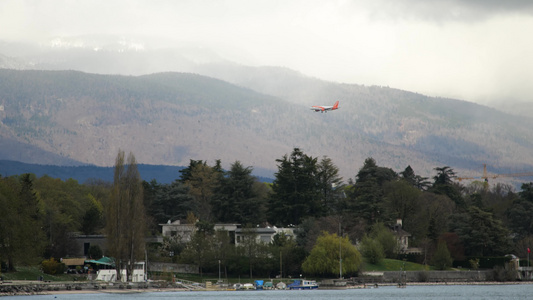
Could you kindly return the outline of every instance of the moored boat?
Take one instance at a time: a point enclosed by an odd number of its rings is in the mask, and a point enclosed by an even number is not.
[[[316,289],[318,288],[318,284],[313,280],[293,280],[295,281],[287,286],[287,287],[292,290],[301,290],[312,289]]]

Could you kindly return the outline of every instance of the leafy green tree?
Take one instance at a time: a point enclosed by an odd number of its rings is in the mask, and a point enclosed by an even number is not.
[[[334,233],[338,233],[342,232],[350,237],[350,223],[344,220],[341,216],[329,216],[318,218],[308,218],[304,219],[300,225],[295,229],[296,240],[297,244],[303,248],[306,252],[310,252],[314,246],[318,237],[325,231],[331,234]]]
[[[342,260],[342,273],[347,275],[354,274],[358,271],[362,262],[362,257],[358,250],[352,245],[347,237],[340,238],[337,234],[330,234],[324,231],[321,236],[319,236],[311,252],[302,265],[302,269],[305,273],[327,277],[334,277],[340,274],[341,258]]]
[[[23,174],[19,179],[20,186],[18,204],[16,205],[18,216],[16,234],[20,248],[19,251],[24,251],[18,257],[19,261],[29,262],[43,255],[43,250],[46,245],[46,241],[50,241],[46,237],[42,228],[45,227],[44,222],[44,204],[41,200],[35,188],[36,178],[34,174]]]
[[[35,180],[35,190],[41,204],[40,210],[42,214],[42,226],[47,235],[47,241],[45,257],[63,257],[74,250],[74,242],[71,233],[80,230],[84,214],[84,202],[89,200],[86,196],[77,192],[82,189],[75,180],[62,181],[48,176],[44,176]]]
[[[438,244],[437,249],[433,256],[431,260],[431,265],[440,270],[444,270],[452,266],[453,260],[448,249],[445,241],[441,240]]]
[[[107,248],[110,256],[114,257],[117,270],[117,279],[120,279],[120,269],[126,268],[128,278],[132,273],[135,261],[142,258],[144,254],[145,244],[145,222],[146,218],[143,200],[143,195],[142,182],[137,167],[135,158],[131,152],[128,156],[127,163],[125,165],[124,152],[120,150],[117,156],[115,164],[113,186],[106,217]]]
[[[95,260],[98,260],[103,257],[103,252],[99,245],[91,245],[88,250],[88,257]]]
[[[374,264],[379,264],[385,257],[385,252],[382,245],[379,241],[368,236],[365,236],[361,242],[361,251],[363,256],[367,259],[369,263]]]
[[[390,258],[396,258],[398,251],[398,244],[397,239],[393,232],[382,223],[377,223],[373,225],[369,236],[373,239],[379,242],[382,246],[384,251],[385,257]]]
[[[420,210],[420,197],[422,193],[420,190],[411,185],[407,181],[401,180],[385,183],[383,188],[385,197],[385,201],[384,205],[387,210],[389,215],[394,219],[402,219],[405,223],[406,230],[409,231],[408,224],[415,218],[416,218]]]
[[[526,259],[528,256],[528,248],[531,252],[531,249],[533,249],[533,235],[529,235],[517,241],[514,245],[513,249],[513,253],[517,253],[515,254],[522,259]]]
[[[223,267],[224,273],[224,277],[228,277],[228,262],[231,258],[234,251],[234,247],[232,243],[230,235],[227,230],[220,229],[215,231],[212,244],[213,254],[214,261],[220,262],[221,266]]]
[[[190,262],[198,265],[200,271],[200,275],[203,276],[203,269],[207,263],[212,260],[213,252],[211,247],[212,243],[214,230],[213,225],[206,222],[197,222],[196,224],[197,230],[195,230],[191,237],[191,240],[187,243],[186,247],[181,254],[181,259],[186,262]]]
[[[243,256],[248,260],[249,272],[250,278],[253,278],[253,273],[254,265],[259,262],[260,255],[260,246],[257,240],[257,232],[255,228],[251,224],[247,224],[242,231],[242,240],[239,246],[243,253]]]
[[[29,244],[22,234],[25,231],[23,221],[21,217],[25,218],[27,217],[19,212],[24,208],[20,206],[20,200],[17,192],[20,188],[20,183],[13,177],[8,178],[0,178],[0,260],[0,264],[4,265],[5,264],[10,271],[15,270],[15,264],[19,259],[19,254],[24,253],[23,248],[25,244]]]
[[[448,249],[453,260],[461,261],[465,260],[466,256],[465,255],[465,250],[460,238],[459,237],[456,233],[448,232],[447,233],[443,233],[439,238],[439,240],[445,241]]]
[[[426,237],[436,243],[439,236],[443,233],[449,231],[448,225],[450,216],[454,213],[455,207],[455,203],[445,195],[439,195],[429,192],[424,192],[420,195],[419,204],[419,212],[416,217],[405,220],[406,228],[412,235],[414,239],[414,242],[421,242]]]
[[[272,187],[273,192],[270,196],[269,203],[269,220],[274,224],[281,225],[298,224],[306,217],[313,217],[323,215],[323,210],[320,201],[320,192],[318,188],[317,175],[317,159],[306,155],[298,148],[295,147],[289,158],[286,154],[282,159],[276,160],[279,164]]]
[[[7,265],[8,270],[14,270],[16,264],[31,264],[41,260],[46,242],[45,235],[43,229],[43,205],[35,188],[36,177],[32,174],[24,174],[20,176],[14,176],[6,178],[0,178],[0,261],[4,261]]]
[[[301,273],[301,266],[307,256],[303,247],[299,247],[293,238],[286,235],[282,233],[277,233],[273,238],[273,240],[270,246],[270,256],[274,258],[274,262],[279,262],[279,272],[275,272],[271,275],[281,275],[281,277],[296,276]]]
[[[86,210],[82,220],[81,231],[87,235],[96,234],[102,226],[103,220],[103,207],[101,203],[93,196],[90,194],[86,197],[88,197],[90,203],[88,209]]]

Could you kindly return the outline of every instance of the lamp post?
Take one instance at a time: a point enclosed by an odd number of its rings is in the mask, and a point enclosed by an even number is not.
[[[339,279],[342,279],[342,238],[341,227],[341,223],[339,223],[339,272],[340,276]]]
[[[531,277],[531,270],[529,268],[529,253],[531,253],[531,248],[530,250],[528,246],[527,251],[527,274],[529,275],[528,278],[529,280]]]
[[[221,270],[220,265],[221,261],[219,260],[218,259],[219,269],[219,280],[218,280],[220,284],[221,280]]]

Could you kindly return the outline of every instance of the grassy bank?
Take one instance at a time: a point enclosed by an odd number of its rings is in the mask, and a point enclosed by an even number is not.
[[[61,274],[53,275],[45,274],[41,271],[39,266],[18,266],[16,272],[12,272],[0,273],[0,276],[5,280],[38,280],[42,276],[44,281],[81,281],[86,280],[86,275],[81,275]],[[411,271],[430,270],[430,267],[410,262],[405,262],[400,260],[384,259],[378,264],[371,264],[365,261],[362,264],[361,270],[366,272],[373,271],[377,272],[390,271],[398,271],[402,270]],[[210,281],[214,282],[218,281],[218,275],[206,274],[202,276],[195,274],[176,274],[177,280],[184,280],[198,282]],[[233,277],[227,278],[227,282],[232,283],[243,283],[252,282],[256,279],[269,279],[259,277],[251,279],[248,276],[244,277]],[[156,279],[172,280],[172,276],[169,272],[168,274],[159,274]],[[290,282],[292,279],[286,278],[282,281]],[[226,277],[221,279],[226,281]]]
[[[85,280],[87,276],[83,275],[60,274],[54,275],[46,274],[41,271],[40,266],[18,266],[14,272],[4,272],[0,273],[0,277],[2,277],[4,281],[15,280],[39,280],[42,275],[43,280],[48,281],[78,281]]]
[[[384,259],[378,264],[371,264],[364,260],[362,267],[362,271],[373,271],[377,272],[390,271],[401,271],[403,270],[408,271],[412,271],[431,270],[432,267],[410,262],[400,260],[388,259]]]

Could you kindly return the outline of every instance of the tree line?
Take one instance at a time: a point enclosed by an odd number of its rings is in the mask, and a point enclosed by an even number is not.
[[[276,160],[278,169],[272,184],[263,183],[252,175],[253,169],[236,161],[225,171],[218,159],[213,166],[202,160],[191,160],[189,166],[181,170],[177,180],[169,184],[141,181],[133,153],[126,158],[121,150],[117,156],[113,183],[91,180],[81,184],[74,180],[63,181],[46,176],[37,178],[32,173],[0,178],[0,259],[3,270],[13,270],[17,264],[36,264],[44,258],[61,258],[73,252],[73,233],[92,234],[106,234],[108,242],[106,256],[115,256],[118,266],[129,266],[128,262],[144,258],[145,248],[151,261],[166,261],[197,264],[202,272],[216,273],[220,267],[225,274],[257,276],[297,275],[303,272],[325,276],[334,276],[340,272],[355,274],[360,268],[362,258],[375,263],[384,257],[398,258],[401,252],[391,229],[398,219],[402,219],[402,229],[410,233],[410,246],[422,249],[423,254],[409,259],[445,268],[455,261],[475,261],[480,258],[511,254],[525,258],[533,240],[533,183],[523,184],[520,192],[515,192],[511,186],[500,184],[491,186],[486,182],[474,182],[466,186],[454,181],[455,173],[449,166],[436,167],[434,178],[421,177],[408,165],[401,173],[380,165],[372,158],[367,158],[354,177],[346,181],[339,176],[338,168],[329,157],[312,157],[295,147],[292,152]],[[144,244],[144,237],[162,234],[159,224],[177,220],[194,227],[194,235],[186,243],[175,237],[167,237],[162,244]],[[257,243],[255,229],[259,226],[296,227],[296,239],[291,239],[283,235],[276,235],[270,244]],[[246,237],[239,248],[232,243],[227,233],[214,230],[214,223],[241,224]]]

